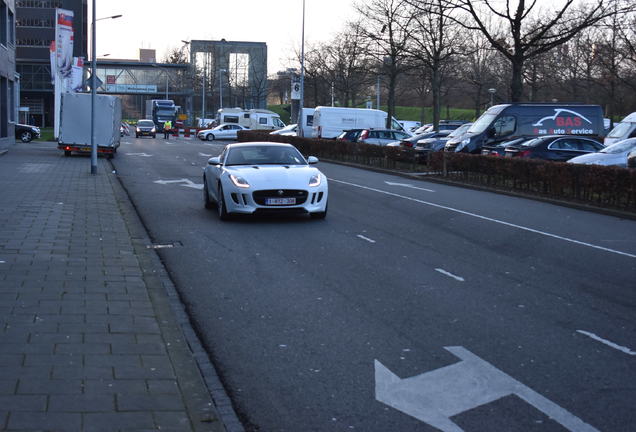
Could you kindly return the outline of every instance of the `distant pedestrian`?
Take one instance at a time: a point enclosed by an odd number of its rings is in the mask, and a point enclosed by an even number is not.
[[[163,127],[164,137],[165,139],[169,139],[170,132],[172,128],[172,124],[170,120],[166,120],[168,121],[165,121]]]

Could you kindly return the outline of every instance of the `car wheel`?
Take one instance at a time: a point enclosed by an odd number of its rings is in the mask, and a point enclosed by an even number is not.
[[[206,140],[209,141],[213,141],[215,138],[213,134],[209,134],[206,136]]]
[[[206,209],[210,209],[214,207],[213,203],[210,199],[209,192],[207,184],[207,181],[204,176],[203,182],[204,184],[203,189],[204,201],[204,205]]]
[[[152,137],[153,139],[156,138],[156,134],[153,134]]]
[[[27,143],[31,141],[32,141],[33,137],[32,138],[32,133],[28,131],[23,131],[20,135],[20,139],[23,143]]]
[[[229,220],[230,219],[230,215],[227,211],[227,210],[223,193],[222,187],[219,185],[218,193],[217,206],[218,213],[219,217],[220,220],[225,221]]]
[[[325,207],[325,211],[323,212],[315,212],[310,214],[311,218],[316,219],[325,219],[327,214],[328,207],[328,203]]]

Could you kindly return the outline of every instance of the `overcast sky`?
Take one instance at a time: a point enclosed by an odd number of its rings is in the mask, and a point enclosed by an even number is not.
[[[108,53],[110,58],[125,59],[138,59],[138,48],[156,48],[158,61],[162,59],[169,48],[183,46],[181,40],[221,40],[265,42],[268,47],[268,73],[271,74],[288,66],[288,58],[292,55],[294,47],[300,47],[302,24],[302,0],[148,0],[97,0],[96,13],[97,19],[122,13],[121,19],[97,21],[97,50],[98,58]],[[352,0],[306,0],[305,42],[329,39],[333,34],[343,29],[346,22],[355,16]],[[92,0],[88,0],[89,7],[88,20],[92,19]]]

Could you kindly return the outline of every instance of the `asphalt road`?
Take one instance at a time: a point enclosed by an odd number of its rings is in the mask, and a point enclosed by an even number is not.
[[[324,222],[307,218],[244,218],[222,223],[214,211],[203,209],[201,173],[208,157],[218,155],[225,143],[180,139],[138,139],[126,137],[113,163],[156,244],[177,244],[160,253],[247,429],[266,431],[540,431],[583,430],[628,431],[636,428],[636,222],[529,200],[408,179],[321,162],[318,166],[329,178],[329,214]]]

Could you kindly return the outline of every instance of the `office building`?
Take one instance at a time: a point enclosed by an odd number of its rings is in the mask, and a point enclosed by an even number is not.
[[[14,0],[0,0],[0,152],[6,149],[15,142],[15,131],[14,127],[17,117],[17,105],[16,103],[17,83],[15,56],[16,58],[15,39],[15,4]]]

